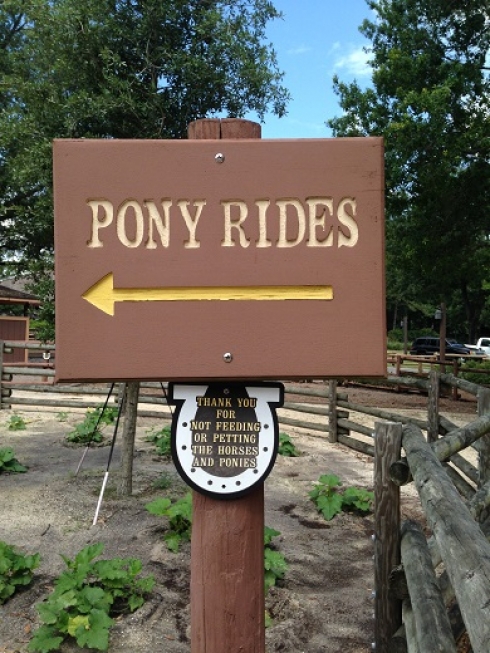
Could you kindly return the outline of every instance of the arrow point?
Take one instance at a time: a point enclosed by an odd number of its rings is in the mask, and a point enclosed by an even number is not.
[[[114,293],[113,274],[109,273],[88,289],[82,296],[87,301],[98,309],[111,316],[114,316]]]

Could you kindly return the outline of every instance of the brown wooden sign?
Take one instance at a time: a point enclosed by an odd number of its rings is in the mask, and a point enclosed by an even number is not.
[[[385,375],[385,337],[383,181],[383,150],[381,138],[281,141],[161,141],[56,140],[54,150],[57,346],[57,377],[58,381],[170,379],[181,381],[223,379],[259,379]]]
[[[263,482],[272,469],[277,453],[279,438],[279,429],[275,408],[283,405],[284,385],[277,383],[229,383],[225,381],[206,384],[186,384],[170,383],[169,388],[169,402],[177,406],[172,422],[172,456],[177,469],[186,483],[199,492],[219,498],[235,498],[249,492],[259,483]]]

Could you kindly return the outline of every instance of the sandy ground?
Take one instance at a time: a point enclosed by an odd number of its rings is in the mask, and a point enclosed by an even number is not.
[[[59,421],[54,413],[16,411],[28,421],[27,430],[13,432],[7,428],[12,411],[1,411],[0,416],[0,446],[12,446],[19,461],[29,467],[28,474],[0,474],[0,538],[26,553],[40,552],[42,560],[31,586],[0,607],[0,653],[23,653],[38,619],[35,604],[45,597],[64,566],[60,554],[72,557],[88,543],[104,542],[104,557],[139,557],[146,573],[153,573],[157,582],[148,603],[135,614],[119,618],[111,632],[110,653],[157,651],[168,653],[190,653],[189,583],[190,545],[184,544],[177,555],[168,551],[162,540],[167,524],[165,519],[150,515],[143,506],[157,496],[182,494],[186,489],[170,463],[155,455],[152,445],[145,440],[149,427],[158,423],[152,419],[140,420],[137,431],[133,497],[118,499],[116,490],[119,453],[117,446],[99,522],[91,526],[109,451],[108,446],[89,450],[80,475],[74,476],[83,449],[66,446],[65,435],[81,415],[70,414],[67,421]],[[275,543],[290,565],[284,581],[270,592],[266,602],[274,623],[266,632],[267,653],[278,651],[301,653],[368,653],[373,637],[373,607],[370,596],[373,586],[372,517],[343,514],[328,523],[317,513],[307,494],[322,473],[336,473],[345,484],[373,489],[373,460],[326,441],[326,436],[313,436],[306,431],[284,427],[302,454],[299,458],[279,457],[265,485],[266,507],[265,524],[281,532]],[[404,495],[402,512],[411,517],[418,513],[418,499],[409,488]],[[448,416],[460,424],[474,419],[474,405],[469,405]],[[170,490],[156,490],[153,485],[165,474],[173,479]],[[425,414],[422,406],[403,406],[421,417]],[[81,650],[71,642],[60,649],[65,653]],[[355,420],[373,426],[375,420],[357,415]],[[377,400],[378,406],[395,400],[392,394],[389,399]]]

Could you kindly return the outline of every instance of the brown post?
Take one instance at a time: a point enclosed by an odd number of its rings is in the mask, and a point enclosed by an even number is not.
[[[439,403],[440,381],[440,372],[432,368],[429,375],[428,417],[428,427],[427,436],[428,442],[433,442],[438,439],[439,431]]]
[[[191,552],[191,653],[228,653],[238,651],[249,653],[265,653],[264,548],[264,488],[261,484],[245,497],[233,500],[221,500],[193,492],[193,516]],[[235,119],[204,119],[190,123],[187,136],[191,139],[225,139],[260,138],[261,129],[259,124],[245,120]]]
[[[441,303],[440,308],[441,313],[440,328],[440,369],[442,373],[446,373],[446,368],[445,364],[446,360],[446,307],[445,303]]]
[[[329,419],[329,431],[328,440],[330,443],[334,443],[338,441],[337,409],[337,380],[329,380],[329,396],[328,394],[329,409],[328,407],[329,413],[328,415]]]
[[[131,496],[132,492],[133,461],[134,457],[134,448],[136,432],[138,402],[140,382],[129,382],[126,387],[125,400],[125,415],[122,438],[122,452],[121,471],[118,489],[118,496]]]
[[[400,490],[390,478],[390,466],[399,459],[401,453],[402,423],[380,422],[375,424],[375,459],[374,463],[375,523],[374,541],[375,545],[375,646],[377,653],[389,653],[391,639],[401,624],[401,602],[391,595],[389,581],[392,570],[400,563]]]

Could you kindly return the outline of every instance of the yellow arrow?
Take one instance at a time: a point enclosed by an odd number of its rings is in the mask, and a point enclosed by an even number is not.
[[[333,291],[332,286],[255,286],[233,287],[220,286],[214,287],[176,287],[154,288],[130,288],[120,289],[114,288],[113,274],[109,273],[86,291],[82,296],[87,301],[103,312],[113,316],[115,302],[158,301],[245,300],[251,301],[264,300],[270,301],[281,300],[333,300]]]

